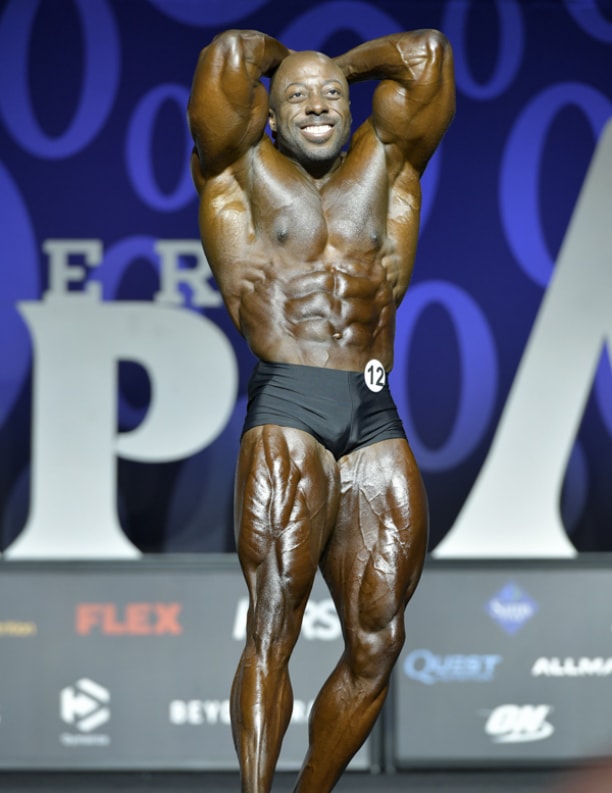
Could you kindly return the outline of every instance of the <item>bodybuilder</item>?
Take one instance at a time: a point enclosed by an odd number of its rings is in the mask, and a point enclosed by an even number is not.
[[[229,313],[259,361],[249,385],[249,402],[237,467],[235,509],[237,550],[250,595],[246,644],[231,691],[232,730],[241,767],[242,793],[268,793],[293,706],[288,667],[317,568],[321,569],[336,605],[345,641],[344,653],[315,701],[310,718],[308,751],[295,788],[296,793],[328,793],[369,733],[386,696],[390,674],[404,641],[404,609],[418,582],[427,548],[428,512],[422,481],[388,388],[387,375],[392,366],[396,311],[408,287],[416,251],[420,204],[420,177],[454,114],[454,86],[451,48],[443,35],[430,29],[371,40],[334,59],[317,52],[292,52],[271,36],[255,31],[228,31],[218,36],[200,54],[187,113],[195,144],[191,169],[200,198],[199,222],[204,249]],[[378,80],[371,115],[355,133],[346,152],[351,130],[349,83],[366,79]],[[260,78],[271,76],[269,94]]]

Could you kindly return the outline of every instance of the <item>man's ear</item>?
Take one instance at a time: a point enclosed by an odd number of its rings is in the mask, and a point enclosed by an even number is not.
[[[269,109],[268,117],[268,121],[270,128],[273,133],[276,133],[277,129],[275,112],[271,109]]]

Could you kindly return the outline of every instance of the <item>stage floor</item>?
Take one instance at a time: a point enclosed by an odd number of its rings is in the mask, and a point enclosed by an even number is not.
[[[334,793],[430,793],[543,793],[560,793],[560,784],[565,778],[565,774],[551,771],[534,770],[524,771],[469,772],[465,771],[429,772],[403,772],[395,774],[376,775],[354,772],[347,773],[338,784]],[[0,789],[5,793],[16,793],[24,791],[40,791],[46,793],[64,793],[72,791],[88,793],[133,793],[144,791],[155,793],[177,793],[181,791],[204,791],[208,793],[239,793],[240,786],[237,774],[204,772],[182,773],[111,773],[107,772],[89,773],[42,773],[0,773]],[[296,775],[289,773],[278,774],[272,793],[291,793]],[[576,793],[607,793],[602,787],[601,791],[576,791]]]

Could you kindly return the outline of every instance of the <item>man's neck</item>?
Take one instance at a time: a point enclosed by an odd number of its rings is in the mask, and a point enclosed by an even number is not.
[[[325,185],[340,166],[344,160],[346,155],[344,151],[340,155],[329,161],[309,161],[305,163],[295,160],[296,163],[301,166],[306,173],[311,177],[318,187]]]

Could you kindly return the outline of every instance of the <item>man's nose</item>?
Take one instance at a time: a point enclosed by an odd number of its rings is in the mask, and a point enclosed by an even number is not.
[[[318,114],[322,114],[328,110],[327,103],[322,95],[316,92],[309,94],[306,110],[307,113]]]

